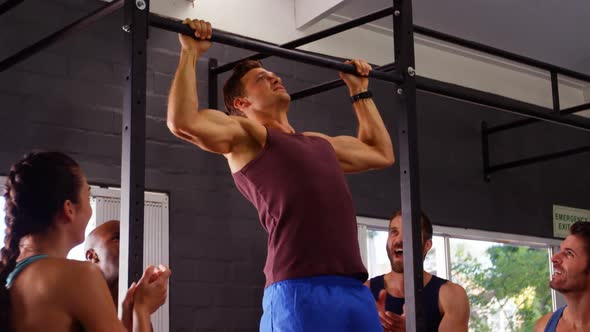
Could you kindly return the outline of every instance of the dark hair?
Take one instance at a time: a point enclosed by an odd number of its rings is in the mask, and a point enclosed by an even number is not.
[[[223,88],[224,100],[225,105],[228,110],[230,115],[245,116],[243,112],[233,106],[233,102],[235,98],[244,96],[244,87],[240,79],[248,72],[253,69],[262,67],[261,61],[251,60],[243,60],[237,64],[233,69],[233,73],[226,81]]]
[[[61,210],[66,199],[78,204],[82,183],[81,170],[78,164],[67,155],[57,152],[39,152],[29,154],[11,167],[6,181],[4,197],[5,201],[5,220],[6,228],[3,247],[0,252],[0,326],[10,326],[10,298],[5,284],[8,275],[15,267],[19,252],[20,241],[24,236],[43,233],[52,227],[54,217]]]
[[[433,229],[433,228],[432,224],[430,220],[425,214],[423,211],[420,211],[420,220],[422,232],[422,241],[425,242],[432,239]],[[402,211],[403,210],[399,209],[393,215],[390,219],[390,224],[393,219],[397,217],[401,217],[402,215]]]
[[[582,221],[578,221],[570,226],[570,234],[576,236],[580,238],[584,241],[586,253],[588,258],[587,264],[587,269],[590,270],[590,222]]]

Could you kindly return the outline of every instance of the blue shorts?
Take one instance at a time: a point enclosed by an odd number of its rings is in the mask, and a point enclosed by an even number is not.
[[[284,280],[270,285],[264,290],[263,305],[263,314],[260,324],[260,332],[383,332],[380,322],[374,299],[368,287],[364,286],[359,280],[348,277],[336,276],[319,276],[305,278]]]

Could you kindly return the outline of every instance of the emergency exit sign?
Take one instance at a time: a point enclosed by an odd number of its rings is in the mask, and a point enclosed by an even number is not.
[[[553,205],[553,233],[554,237],[563,238],[567,237],[569,234],[569,229],[572,224],[578,221],[590,221],[590,210],[587,210],[557,205]]]

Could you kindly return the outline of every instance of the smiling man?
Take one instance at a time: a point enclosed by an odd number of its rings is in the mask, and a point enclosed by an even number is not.
[[[376,301],[382,326],[385,332],[406,332],[405,319],[404,275],[402,222],[402,213],[399,209],[390,220],[389,231],[386,249],[391,264],[392,272],[373,278],[365,283],[370,289]],[[424,286],[423,290],[424,312],[426,320],[426,331],[468,332],[469,306],[467,294],[462,286],[423,271]],[[421,211],[420,216],[423,250],[423,259],[432,247],[432,237],[433,229],[430,219]]]
[[[547,314],[537,321],[534,332],[590,331],[590,222],[575,222],[570,229],[570,235],[561,243],[559,252],[554,255],[551,260],[553,267],[553,275],[551,276],[550,287],[559,292],[565,297],[567,305],[560,308],[553,313]]]
[[[118,302],[119,259],[119,244],[120,222],[117,220],[110,220],[95,228],[87,237],[85,243],[86,259],[92,263],[97,264],[106,280],[114,302],[116,306]]]

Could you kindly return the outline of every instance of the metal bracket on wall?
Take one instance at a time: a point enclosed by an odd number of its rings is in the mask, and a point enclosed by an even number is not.
[[[540,121],[534,118],[529,118],[504,124],[489,128],[486,122],[482,122],[481,128],[482,155],[484,178],[485,181],[489,183],[491,174],[503,170],[561,158],[573,155],[590,152],[590,146],[585,146],[553,153],[540,155],[501,164],[490,166],[489,143],[489,135],[494,133],[523,126]],[[560,105],[558,71],[551,68],[550,73],[553,108],[552,109],[558,116],[571,114],[590,109],[590,103],[580,105],[561,110]]]
[[[489,142],[489,135],[498,131],[493,131],[494,127],[490,128],[484,120],[481,125],[482,158],[483,164],[483,173],[485,182],[489,182],[491,178],[491,174],[504,170],[524,166],[546,161],[558,159],[574,155],[590,152],[590,146],[584,146],[547,154],[538,155],[531,157],[495,165],[490,165]]]

